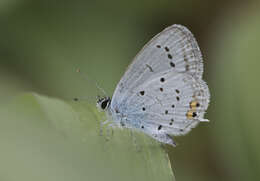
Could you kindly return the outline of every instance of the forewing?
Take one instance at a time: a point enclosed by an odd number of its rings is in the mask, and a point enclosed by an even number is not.
[[[201,52],[195,39],[191,32],[185,27],[180,25],[172,25],[164,30],[153,38],[150,42],[148,42],[138,54],[130,65],[122,78],[116,88],[113,98],[117,96],[117,102],[122,102],[128,94],[128,92],[147,80],[149,78],[159,73],[164,72],[171,71],[181,73],[185,73],[197,79],[201,79],[203,71],[203,68]],[[112,105],[114,104],[114,100],[112,100]]]

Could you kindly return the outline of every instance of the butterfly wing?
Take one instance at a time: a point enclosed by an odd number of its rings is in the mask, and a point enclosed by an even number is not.
[[[202,79],[203,67],[202,57],[197,43],[191,32],[186,28],[180,25],[174,25],[167,28],[152,39],[140,52],[135,58],[133,62],[129,67],[117,86],[111,102],[111,110],[113,118],[127,127],[139,129],[163,143],[174,144],[170,138],[169,135],[181,135],[187,133],[201,121],[206,121],[203,117],[209,102],[209,91],[207,85]]]
[[[187,133],[201,121],[207,121],[203,117],[209,102],[209,93],[208,88],[204,81],[194,78],[190,75],[182,73],[170,72],[164,72],[166,73],[161,73],[157,76],[148,80],[144,83],[138,86],[134,91],[135,93],[131,95],[120,109],[125,115],[124,123],[129,127],[133,127],[139,129],[156,138],[161,138],[159,135],[167,137],[167,135],[175,135],[173,136],[183,135]]]
[[[182,73],[186,73],[196,78],[201,79],[203,71],[203,63],[201,53],[198,45],[194,37],[190,31],[186,27],[179,25],[172,25],[164,30],[153,38],[151,41],[146,44],[143,48],[137,55],[129,66],[127,70],[117,86],[113,97],[117,97],[118,102],[124,102],[124,98],[128,95],[128,92],[145,81],[150,77],[160,72],[171,71]],[[112,106],[114,101],[112,100]]]

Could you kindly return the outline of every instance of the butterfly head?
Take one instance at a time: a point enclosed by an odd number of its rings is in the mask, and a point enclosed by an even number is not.
[[[98,95],[97,102],[97,106],[100,110],[105,111],[109,108],[111,101],[110,97],[99,97]]]

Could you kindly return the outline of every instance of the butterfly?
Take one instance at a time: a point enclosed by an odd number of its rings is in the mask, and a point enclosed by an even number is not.
[[[97,104],[98,108],[106,112],[109,118],[109,122],[114,126],[132,129],[142,132],[150,136],[159,142],[175,146],[176,145],[172,137],[186,134],[200,122],[208,122],[208,120],[203,118],[209,104],[210,94],[207,84],[202,80],[203,68],[203,61],[200,49],[192,33],[184,26],[175,24],[163,30],[149,41],[136,56],[128,68],[118,84],[111,99],[110,97],[102,97],[97,100]]]

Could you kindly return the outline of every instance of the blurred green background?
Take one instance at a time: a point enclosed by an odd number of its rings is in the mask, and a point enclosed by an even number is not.
[[[84,99],[95,98],[97,91],[91,82],[87,81],[74,71],[79,67],[83,73],[95,80],[111,95],[127,66],[146,42],[166,27],[173,24],[181,24],[187,26],[194,34],[201,48],[204,57],[205,67],[204,79],[208,82],[212,97],[210,106],[206,116],[211,122],[207,124],[201,124],[188,135],[176,138],[179,146],[175,148],[167,147],[176,179],[197,181],[210,180],[260,180],[260,152],[259,139],[260,122],[258,114],[258,105],[260,101],[260,75],[259,70],[260,62],[259,44],[260,40],[260,5],[258,1],[249,1],[221,0],[217,1],[197,0],[167,0],[155,1],[151,0],[113,1],[97,0],[99,1],[81,0],[0,0],[0,7],[0,100],[0,105],[4,106],[14,96],[22,92],[28,91],[65,99],[71,99],[77,97]]]

